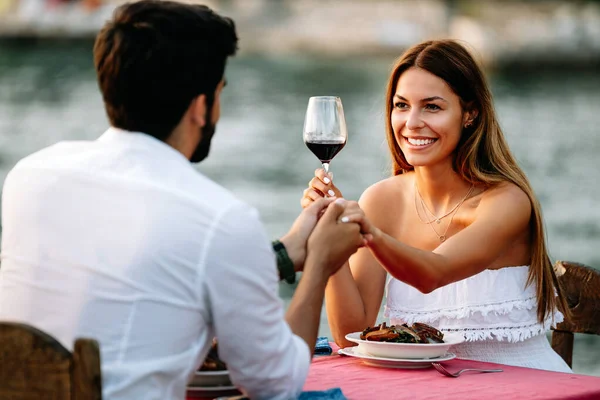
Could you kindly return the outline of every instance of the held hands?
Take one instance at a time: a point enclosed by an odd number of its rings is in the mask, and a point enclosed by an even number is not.
[[[309,183],[309,187],[304,190],[300,205],[304,208],[308,207],[315,202],[321,199],[334,197],[342,198],[342,194],[338,188],[333,184],[331,175],[327,175],[323,168],[315,170],[315,177]],[[349,201],[345,205],[344,213],[340,218],[340,222],[351,222],[358,223],[361,227],[361,232],[368,243],[373,241],[374,236],[379,236],[381,232],[373,225],[369,221],[357,202]]]
[[[321,197],[305,207],[301,213],[296,219],[287,234],[280,239],[285,246],[289,256],[293,262],[295,271],[302,271],[306,255],[307,240],[315,227],[320,216],[324,213],[326,209],[336,198],[325,198]]]
[[[318,257],[319,263],[327,269],[326,273],[330,275],[336,272],[358,248],[368,245],[380,231],[370,223],[357,202],[343,200],[340,192],[323,169],[316,169],[314,178],[310,181],[309,186],[304,192],[301,204],[304,209],[295,221],[288,233],[280,239],[285,246],[296,271],[301,271],[308,256]]]
[[[361,228],[359,224],[350,222],[350,218],[354,218],[354,214],[350,214],[347,222],[343,222],[345,209],[352,203],[340,198],[329,205],[317,224],[309,238],[307,244],[307,260],[310,259],[317,262],[306,263],[309,265],[319,265],[322,271],[327,277],[333,274],[347,261],[349,257],[359,249],[367,244],[367,240],[361,233]]]
[[[314,201],[312,201],[301,213],[296,219],[288,232],[279,240],[284,244],[289,256],[293,262],[295,271],[302,271],[306,257],[307,249],[307,241],[318,221],[326,210],[336,199],[332,197],[325,198],[321,197]],[[372,239],[370,223],[366,219],[357,202],[341,200],[343,205],[342,214],[338,216],[337,223],[357,223],[361,226],[360,230],[363,235],[363,239],[366,240],[365,245]]]

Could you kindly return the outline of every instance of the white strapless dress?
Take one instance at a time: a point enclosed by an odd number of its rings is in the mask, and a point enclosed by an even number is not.
[[[390,277],[386,286],[386,295],[385,316],[393,324],[420,322],[429,324],[444,332],[457,332],[463,334],[466,340],[463,344],[453,346],[451,351],[461,358],[532,368],[563,372],[572,372],[562,358],[553,351],[545,334],[553,324],[562,322],[563,316],[559,311],[550,316],[543,324],[538,322],[536,312],[537,304],[534,284],[525,287],[529,266],[503,268],[498,270],[487,270],[466,279],[447,285],[428,294],[423,294],[413,287]]]

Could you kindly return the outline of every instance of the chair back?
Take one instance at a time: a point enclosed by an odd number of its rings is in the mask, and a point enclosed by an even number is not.
[[[600,335],[600,271],[580,263],[565,261],[557,261],[554,266],[554,270],[561,285],[572,316],[570,320],[557,324],[552,333],[552,347],[565,361],[572,368],[574,333],[582,333]]]
[[[80,400],[85,399],[96,400],[101,399],[101,379],[99,346],[95,340],[87,339],[79,339],[75,341],[73,354],[51,336],[31,326],[17,323],[0,322],[0,399],[7,400]]]

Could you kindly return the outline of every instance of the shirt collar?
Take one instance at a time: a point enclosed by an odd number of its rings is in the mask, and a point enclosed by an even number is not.
[[[140,132],[133,132],[114,127],[109,127],[97,140],[104,143],[108,143],[130,147],[141,147],[159,154],[163,157],[178,159],[184,162],[189,166],[190,162],[183,154],[168,144],[150,135]]]

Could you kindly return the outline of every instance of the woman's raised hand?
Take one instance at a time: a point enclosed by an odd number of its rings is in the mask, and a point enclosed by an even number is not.
[[[335,197],[339,198],[343,197],[342,193],[339,190],[332,182],[331,175],[327,175],[324,170],[324,169],[320,168],[315,171],[315,176],[309,183],[308,188],[304,190],[303,196],[301,200],[301,207],[306,208],[316,200],[323,197]]]

